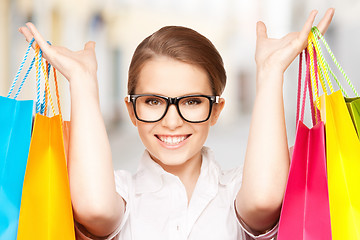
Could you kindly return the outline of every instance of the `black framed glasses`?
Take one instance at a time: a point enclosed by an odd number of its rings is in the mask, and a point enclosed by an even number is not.
[[[137,95],[127,95],[127,101],[132,103],[136,118],[140,121],[150,123],[160,121],[166,114],[170,105],[173,104],[176,106],[178,112],[182,119],[188,122],[193,123],[199,123],[207,121],[210,117],[212,109],[214,103],[219,103],[220,96],[194,95],[190,95],[178,97],[173,98],[159,95],[147,94],[141,94]]]

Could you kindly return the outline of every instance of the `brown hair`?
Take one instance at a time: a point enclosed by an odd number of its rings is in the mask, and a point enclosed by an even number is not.
[[[221,56],[212,43],[207,38],[195,31],[186,27],[172,26],[162,28],[145,39],[139,44],[135,51],[130,64],[128,76],[128,94],[134,94],[139,74],[146,61],[150,60],[157,56],[166,56],[186,63],[193,64],[205,70],[208,74],[210,83],[214,94],[219,96],[223,92],[226,82],[226,74]]]

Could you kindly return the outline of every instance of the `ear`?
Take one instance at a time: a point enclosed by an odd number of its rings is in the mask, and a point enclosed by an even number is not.
[[[210,120],[211,122],[211,126],[215,125],[219,117],[221,112],[223,109],[225,104],[225,100],[224,98],[220,98],[219,101],[219,103],[213,105],[212,113],[211,116]]]
[[[134,111],[133,105],[130,101],[129,103],[126,96],[124,100],[125,102],[125,104],[127,108],[129,116],[134,126],[137,126],[137,121]]]

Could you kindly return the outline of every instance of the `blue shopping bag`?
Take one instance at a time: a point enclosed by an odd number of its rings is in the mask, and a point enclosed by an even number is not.
[[[17,232],[22,192],[23,183],[29,150],[32,126],[33,108],[33,100],[16,100],[28,75],[34,64],[34,58],[31,63],[15,95],[11,98],[15,86],[31,48],[32,40],[27,50],[24,58],[17,73],[7,97],[0,96],[0,240],[15,240],[17,236]]]

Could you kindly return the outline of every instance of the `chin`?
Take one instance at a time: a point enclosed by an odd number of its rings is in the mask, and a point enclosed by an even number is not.
[[[198,152],[197,150],[196,153],[191,154],[191,152],[177,151],[159,151],[153,152],[149,151],[150,155],[153,160],[161,165],[172,166],[180,166],[184,164],[191,159],[193,159],[197,154],[197,153],[201,151],[201,147]]]
[[[168,154],[160,153],[155,154],[151,153],[150,154],[153,160],[159,163],[159,162],[165,165],[170,166],[176,166],[184,164],[188,159],[182,154],[178,154],[172,153]]]

